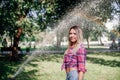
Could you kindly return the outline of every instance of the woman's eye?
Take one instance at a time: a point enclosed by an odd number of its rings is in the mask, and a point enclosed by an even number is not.
[[[72,34],[76,35],[76,33],[69,33],[69,35],[73,35]]]
[[[72,33],[69,33],[70,36]]]
[[[76,35],[76,33],[73,34]]]

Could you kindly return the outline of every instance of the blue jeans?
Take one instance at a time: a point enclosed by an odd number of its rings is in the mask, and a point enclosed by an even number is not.
[[[66,80],[78,80],[78,74],[77,70],[71,70],[73,71],[68,72],[66,78]]]

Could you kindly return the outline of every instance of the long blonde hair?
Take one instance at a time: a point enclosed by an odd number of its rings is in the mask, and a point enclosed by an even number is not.
[[[75,45],[75,46],[72,51],[74,52],[72,53],[76,53],[80,46],[80,45],[83,41],[83,36],[82,29],[78,26],[75,25],[75,26],[70,27],[68,35],[68,48],[65,52],[66,55],[67,53],[67,51],[71,45],[72,44],[69,37],[69,32],[70,34],[71,29],[74,29],[77,35],[77,41]]]

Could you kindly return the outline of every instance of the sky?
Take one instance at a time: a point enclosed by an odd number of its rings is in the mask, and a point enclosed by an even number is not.
[[[109,31],[110,30],[111,30],[115,28],[115,25],[116,27],[119,23],[120,24],[119,20],[119,16],[115,15],[114,16],[113,20],[108,19],[106,23],[107,24],[105,24]]]
[[[120,13],[115,13],[115,12],[114,10],[112,14],[110,14],[114,17],[113,18],[112,20],[108,19],[107,20],[106,24],[105,25],[108,29],[109,31],[115,28],[115,26],[116,26],[120,24],[119,16],[120,18]],[[112,7],[113,6],[117,11],[120,11],[120,5],[117,5],[117,3],[113,3]]]

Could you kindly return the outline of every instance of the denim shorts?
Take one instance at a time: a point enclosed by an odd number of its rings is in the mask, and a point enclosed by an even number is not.
[[[78,71],[77,70],[73,70],[69,72],[68,72],[66,76],[66,80],[78,80]]]

